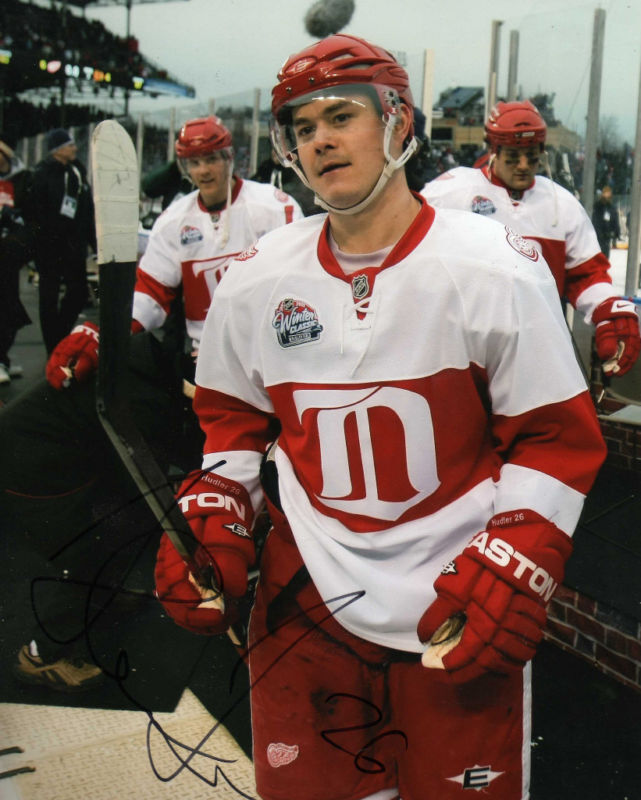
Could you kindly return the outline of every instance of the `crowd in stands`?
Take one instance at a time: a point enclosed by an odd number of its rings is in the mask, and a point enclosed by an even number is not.
[[[32,54],[34,59],[53,58],[102,69],[125,71],[131,76],[167,78],[167,73],[152,66],[139,52],[138,41],[134,36],[120,37],[111,32],[100,22],[72,12],[67,4],[52,1],[50,8],[38,5],[30,0],[4,0],[0,5],[0,48]],[[14,96],[4,96],[2,114],[4,126],[18,139],[35,136],[63,123],[66,127],[77,127],[98,122],[109,116],[98,104],[66,104],[63,118],[58,98],[54,95],[41,103],[32,103]],[[595,186],[610,186],[615,196],[627,196],[631,189],[633,152],[627,144],[617,152],[598,152]],[[457,116],[459,124],[475,125],[482,124],[484,112],[483,90],[456,87],[442,92],[437,104],[446,117]],[[428,161],[428,180],[457,165],[472,166],[483,153],[484,148],[470,145],[456,151],[446,142],[433,141]],[[581,192],[584,156],[581,152],[567,153],[567,171],[559,154],[551,151],[550,166],[553,177],[572,191]],[[150,144],[157,153],[149,163],[153,165],[162,161],[166,150],[166,132],[147,129],[145,145],[147,161]],[[553,108],[554,94],[538,94],[532,99],[549,126],[558,125]]]
[[[117,36],[108,30],[100,21],[92,20],[76,15],[61,3],[57,7],[47,8],[19,0],[4,0],[0,14],[1,28],[0,47],[31,52],[38,59],[61,59],[70,63],[98,67],[104,70],[120,70],[124,67],[133,75],[167,77],[167,72],[157,70],[147,62],[139,51],[137,39],[133,36],[125,38]]]
[[[15,58],[29,56],[35,71],[39,60],[59,60],[67,64],[90,67],[112,74],[112,85],[129,86],[133,76],[172,80],[165,70],[156,67],[139,52],[138,40],[134,36],[120,37],[109,31],[100,21],[87,19],[72,12],[66,4],[51,2],[51,9],[37,5],[29,0],[4,0],[0,5],[0,48],[10,50]],[[20,127],[13,132],[19,137],[35,135],[63,122],[57,112],[54,100],[47,106],[27,103],[5,96],[3,109],[4,125],[10,122]],[[75,126],[102,119],[104,115],[97,106],[67,106],[65,110],[64,125]],[[24,90],[39,85],[33,75],[23,74]],[[23,90],[12,84],[14,92]]]

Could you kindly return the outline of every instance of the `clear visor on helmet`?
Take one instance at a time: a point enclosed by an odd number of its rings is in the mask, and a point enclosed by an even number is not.
[[[314,142],[319,127],[338,132],[353,126],[377,124],[384,131],[388,119],[399,114],[400,102],[397,92],[385,86],[374,84],[344,84],[312,91],[297,97],[284,105],[278,112],[277,119],[273,120],[271,133],[273,146],[282,163],[289,166],[298,161],[301,150]]]
[[[180,169],[183,174],[191,178],[191,173],[195,170],[208,166],[215,166],[224,162],[231,166],[233,159],[233,149],[228,147],[219,149],[203,155],[180,157],[176,159]]]

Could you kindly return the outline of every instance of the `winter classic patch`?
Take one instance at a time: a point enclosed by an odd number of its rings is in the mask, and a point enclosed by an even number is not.
[[[186,225],[180,230],[180,242],[183,246],[198,242],[203,240],[203,234],[197,227]]]
[[[318,340],[323,329],[319,322],[317,312],[304,301],[287,298],[280,302],[275,312],[272,324],[276,331],[279,344],[283,347],[288,347],[313,342]]]
[[[473,198],[471,206],[471,212],[484,215],[490,215],[496,213],[496,208],[491,199],[480,195],[478,195]]]

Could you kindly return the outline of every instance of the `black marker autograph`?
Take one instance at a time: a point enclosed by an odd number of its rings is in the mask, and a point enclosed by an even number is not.
[[[270,670],[305,638],[326,621],[365,595],[364,590],[350,592],[301,610],[274,629],[289,625],[302,616],[306,617],[318,609],[324,609],[325,614],[293,641],[251,682],[246,690],[225,710],[216,723],[195,746],[189,746],[168,734],[154,716],[128,689],[126,682],[130,672],[127,650],[119,649],[113,670],[102,664],[92,644],[90,631],[118,595],[134,594],[138,597],[157,601],[154,594],[124,588],[124,583],[136,561],[158,529],[155,522],[153,527],[131,538],[125,545],[138,544],[131,566],[116,586],[101,580],[112,560],[121,554],[117,549],[102,565],[92,581],[83,581],[49,578],[34,578],[31,583],[31,596],[34,615],[45,634],[54,641],[65,644],[84,636],[87,648],[94,663],[101,668],[107,677],[114,680],[124,697],[148,717],[146,741],[149,762],[154,775],[163,782],[171,781],[186,769],[211,787],[216,789],[222,780],[239,795],[247,800],[256,800],[253,796],[246,794],[230,780],[220,765],[235,763],[235,759],[226,759],[204,752],[203,748],[234,711],[244,703],[255,686],[266,677]],[[35,588],[40,582],[53,580],[87,588],[88,592],[85,604],[82,629],[69,639],[58,639],[47,630],[37,612]],[[385,731],[374,736],[357,752],[352,752],[337,742],[337,736],[352,730],[366,729],[378,725],[382,718],[382,711],[371,702],[356,696],[337,693],[329,696],[327,702],[338,698],[354,700],[374,710],[375,719],[368,723],[322,731],[321,736],[335,748],[354,757],[355,767],[364,772],[381,772],[385,765],[363,752],[383,737],[400,736],[408,745],[404,732],[395,730]],[[152,734],[158,733],[179,764],[170,774],[162,775],[152,754]],[[231,693],[248,654],[273,634],[269,633],[249,648],[244,658],[239,658],[231,672],[229,687]],[[72,539],[51,556],[52,560],[110,516],[106,515]],[[99,590],[109,592],[109,596],[92,615],[91,610],[94,593]],[[196,756],[204,757],[209,767],[213,766],[214,774],[209,776],[195,766]],[[139,501],[139,496],[111,513],[119,513],[130,504]]]
[[[366,750],[382,739],[391,736],[399,736],[403,741],[407,750],[408,745],[408,739],[405,733],[399,730],[384,731],[376,735],[362,746],[358,751],[354,752],[348,749],[335,740],[335,735],[374,728],[382,721],[383,715],[381,710],[372,702],[353,694],[345,693],[333,693],[326,698],[327,703],[340,699],[354,701],[374,711],[375,718],[370,721],[355,725],[321,731],[322,738],[334,747],[343,752],[354,757],[354,765],[359,771],[372,774],[385,772],[385,766],[378,760],[365,754]]]

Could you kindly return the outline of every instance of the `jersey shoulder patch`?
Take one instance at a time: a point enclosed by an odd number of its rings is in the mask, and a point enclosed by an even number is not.
[[[525,239],[519,234],[508,226],[505,226],[506,238],[507,242],[514,250],[535,263],[539,258],[539,252],[532,242]]]

